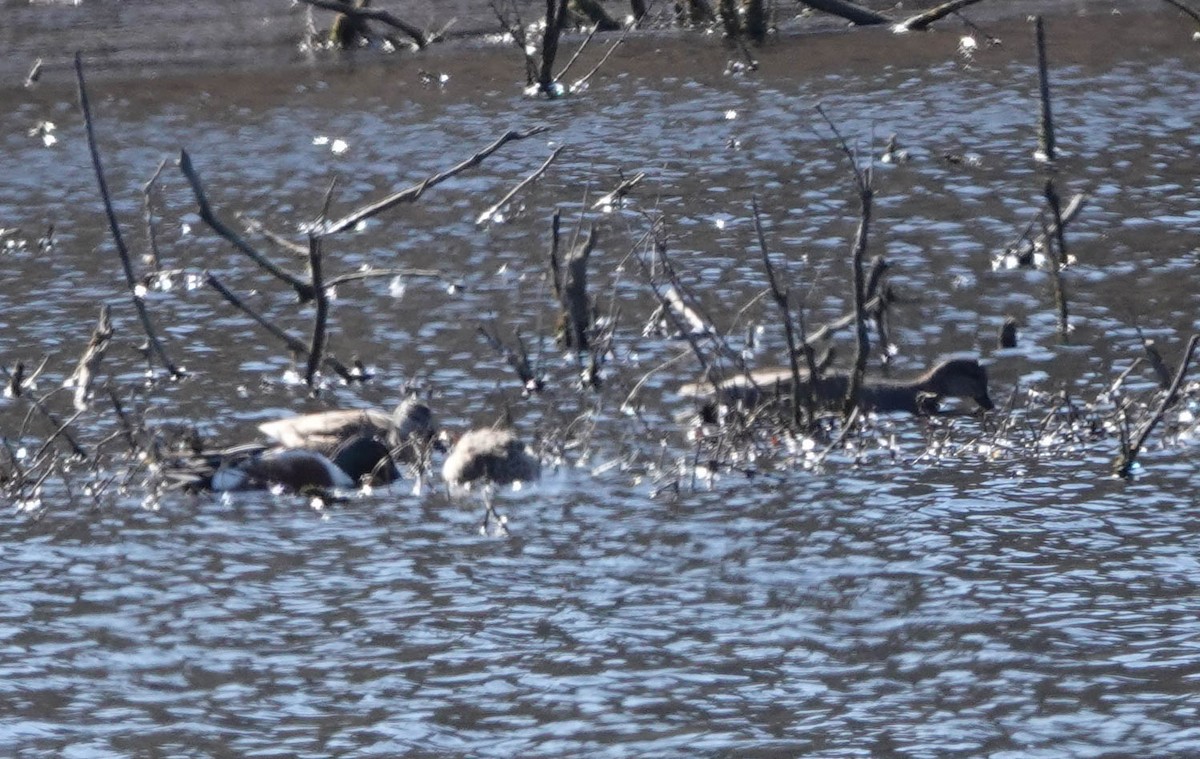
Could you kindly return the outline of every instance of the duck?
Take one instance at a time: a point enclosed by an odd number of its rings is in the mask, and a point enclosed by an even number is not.
[[[394,480],[398,474],[388,446],[378,438],[368,435],[354,435],[343,441],[328,455],[319,451],[299,448],[275,447],[254,443],[198,454],[191,458],[170,464],[166,476],[169,488],[198,492],[204,491],[221,492],[263,490],[278,487],[297,493],[357,488],[365,484],[385,484]]]
[[[329,456],[347,439],[364,435],[383,439],[391,449],[393,458],[397,463],[407,464],[420,463],[429,445],[438,445],[435,439],[437,428],[433,413],[427,404],[411,396],[403,399],[391,415],[378,409],[334,410],[299,415],[261,423],[257,428],[264,436],[284,448],[314,451]]]
[[[989,395],[986,369],[975,359],[957,358],[945,361],[918,375],[907,379],[895,379],[864,377],[857,396],[858,406],[867,411],[925,414],[937,411],[941,398],[962,398],[972,400],[984,411],[995,409]],[[716,402],[753,408],[775,398],[790,399],[793,379],[791,369],[786,367],[754,370],[717,382],[715,389],[711,383],[689,383],[678,389],[681,396],[699,399],[711,411]],[[818,406],[835,407],[844,399],[850,384],[850,375],[834,372],[821,375],[815,386],[810,388],[807,372],[802,371],[800,377],[805,390],[813,392]]]
[[[506,428],[477,428],[464,433],[453,446],[443,464],[442,476],[452,492],[463,492],[478,484],[483,484],[486,510],[481,529],[486,532],[490,520],[494,519],[503,533],[507,533],[503,519],[496,512],[491,498],[494,487],[538,480],[541,472],[541,464],[538,458],[530,453],[514,431]]]

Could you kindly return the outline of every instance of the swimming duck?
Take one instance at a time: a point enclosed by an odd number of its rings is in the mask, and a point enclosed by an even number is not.
[[[945,397],[971,399],[984,410],[993,410],[994,405],[989,396],[986,369],[975,359],[951,359],[909,380],[865,377],[858,393],[858,405],[865,410],[922,414],[937,410],[937,401]],[[682,396],[728,405],[742,404],[749,409],[774,398],[791,399],[792,375],[790,368],[772,368],[752,371],[720,381],[715,392],[711,383],[693,383],[682,386],[679,391]],[[832,372],[822,375],[812,390],[817,405],[827,407],[836,406],[844,399],[850,383],[849,374]],[[801,371],[801,381],[808,386],[807,372]]]
[[[383,439],[392,448],[392,457],[399,463],[417,463],[436,434],[436,424],[431,410],[426,404],[411,396],[400,403],[391,416],[377,409],[353,410],[335,410],[299,415],[260,424],[258,428],[263,434],[283,447],[310,450],[329,455],[343,442],[355,436],[364,435]]]
[[[510,429],[479,428],[467,432],[457,442],[444,462],[442,472],[444,480],[453,487],[465,488],[476,482],[499,485],[508,485],[515,482],[536,480],[540,475],[540,461],[528,452],[524,443]]]
[[[529,453],[524,444],[511,429],[479,428],[468,431],[455,444],[443,464],[442,477],[453,491],[463,491],[478,483],[483,484],[486,510],[481,529],[486,530],[490,519],[495,519],[502,532],[506,532],[503,519],[496,513],[492,500],[492,487],[536,480],[540,475],[541,465],[538,458]]]
[[[382,484],[393,481],[397,474],[388,446],[376,438],[357,434],[340,443],[329,456],[314,450],[274,447],[252,444],[199,454],[193,458],[172,464],[166,477],[170,487],[192,491],[213,491],[218,492],[268,489],[277,486],[296,492],[336,489],[355,489],[365,483]]]

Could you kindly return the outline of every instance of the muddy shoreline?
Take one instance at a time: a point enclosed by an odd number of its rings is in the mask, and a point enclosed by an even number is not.
[[[71,56],[76,49],[85,55],[93,80],[123,80],[300,68],[341,68],[348,65],[373,65],[411,57],[436,59],[440,55],[458,56],[478,45],[493,45],[498,24],[487,3],[472,0],[438,3],[416,0],[387,4],[392,13],[427,29],[447,28],[447,40],[419,53],[365,50],[349,53],[304,50],[301,44],[311,21],[317,29],[327,29],[333,14],[283,2],[249,4],[224,0],[204,3],[132,3],[115,0],[86,0],[77,5],[55,2],[31,4],[24,0],[0,0],[5,23],[0,29],[0,48],[7,52],[0,60],[0,90],[21,86],[34,61],[42,58],[44,81],[71,81]],[[973,23],[981,25],[1040,12],[1051,18],[1113,14],[1178,13],[1164,3],[1149,4],[1132,0],[987,0],[962,12]],[[779,3],[774,18],[777,30],[767,47],[794,35],[860,33],[840,18]],[[700,45],[724,45],[719,34],[696,29],[678,29],[660,9],[646,31],[633,34],[631,40],[653,45],[663,38],[689,37]],[[918,8],[881,0],[868,0],[864,5],[903,20]],[[968,29],[962,20],[953,17],[934,26],[937,31]],[[614,17],[625,18],[628,4],[610,0],[604,4]],[[525,21],[536,19],[538,3],[526,2]],[[598,35],[600,41],[615,39],[619,32]],[[850,55],[858,37],[846,37]],[[567,36],[567,45],[583,37],[576,33]]]

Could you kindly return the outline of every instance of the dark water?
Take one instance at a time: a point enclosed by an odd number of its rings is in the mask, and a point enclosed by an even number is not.
[[[140,188],[161,160],[187,148],[221,214],[242,212],[286,233],[315,217],[330,179],[339,178],[333,208],[340,213],[462,160],[510,128],[551,127],[328,246],[329,268],[414,267],[443,273],[339,287],[330,346],[342,359],[359,354],[378,374],[366,387],[329,386],[318,401],[288,378],[291,356],[210,290],[187,282],[208,269],[296,334],[306,336],[311,312],[203,227],[180,173],[169,163],[155,204],[165,264],[183,271],[146,298],[188,380],[144,386],[137,325],[104,224],[69,81],[53,72],[38,88],[0,91],[1,363],[50,357],[42,393],[69,376],[102,302],[112,303],[118,332],[103,371],[152,430],[193,422],[211,439],[239,440],[288,409],[391,404],[405,383],[426,388],[448,427],[494,422],[504,402],[554,470],[537,489],[505,497],[511,537],[478,536],[478,510],[411,481],[325,508],[289,496],[148,497],[141,470],[55,475],[35,501],[8,505],[0,521],[0,749],[12,756],[715,756],[929,757],[1188,756],[1200,754],[1200,604],[1195,383],[1154,437],[1133,482],[1107,477],[1117,443],[1111,404],[1127,398],[1135,425],[1154,396],[1150,369],[1136,369],[1116,401],[1100,395],[1140,353],[1139,327],[1173,363],[1197,328],[1199,49],[1167,5],[1150,13],[1055,15],[1048,20],[1060,146],[1059,192],[1089,192],[1087,209],[1069,229],[1071,342],[1060,343],[1047,273],[993,268],[992,260],[1039,209],[1044,176],[1036,163],[1030,30],[1023,20],[989,22],[1004,45],[960,53],[961,29],[899,38],[882,32],[784,39],[762,51],[757,74],[725,74],[731,55],[716,39],[660,37],[632,40],[579,96],[550,103],[520,97],[520,62],[506,49],[436,50],[420,57],[372,57],[265,72],[126,79],[120,66],[99,72],[92,103],[115,200],[136,253],[144,251]],[[992,420],[879,418],[871,435],[816,468],[801,446],[773,440],[714,472],[693,467],[694,449],[670,389],[698,375],[689,355],[647,374],[689,348],[641,329],[656,306],[637,263],[652,219],[662,219],[676,266],[733,341],[759,324],[754,362],[778,363],[784,343],[771,304],[751,300],[765,288],[749,201],[758,196],[771,248],[816,323],[841,315],[858,206],[844,160],[812,107],[818,100],[865,156],[895,132],[914,160],[902,166],[876,165],[877,204],[871,246],[893,263],[895,371],[917,371],[941,355],[968,351],[988,358],[999,412]],[[558,206],[568,224],[594,220],[601,234],[591,283],[602,309],[621,318],[600,394],[573,389],[574,364],[552,346],[553,312],[544,275],[550,213]],[[552,385],[542,397],[522,401],[510,370],[475,334],[481,319],[539,345]],[[14,448],[39,446],[50,430],[19,400],[1,399],[0,430]],[[561,144],[563,157],[494,224],[477,227],[474,219]],[[598,196],[637,171],[648,173],[626,207],[607,213],[590,209]],[[99,402],[75,424],[91,446],[117,428],[111,409]],[[1021,349],[991,350],[1006,314],[1021,322]],[[1071,396],[1083,420],[1073,427],[1052,394]],[[51,148],[27,131],[47,119],[57,124]],[[54,223],[55,248],[39,253],[36,239]],[[422,84],[420,69],[449,76],[442,86]],[[68,417],[71,400],[61,392],[47,402]]]

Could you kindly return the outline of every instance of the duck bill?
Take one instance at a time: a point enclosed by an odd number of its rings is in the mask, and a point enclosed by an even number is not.
[[[441,432],[433,436],[430,442],[430,447],[435,451],[443,454],[449,451],[453,442],[446,431],[442,430]]]
[[[989,396],[986,393],[973,398],[981,408],[988,411],[993,410],[995,407]]]

